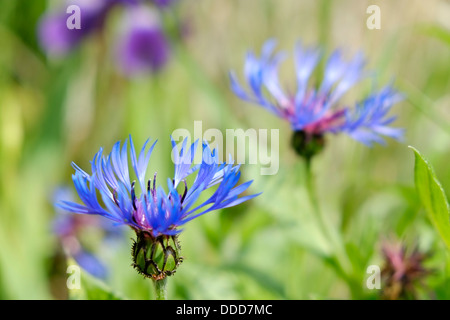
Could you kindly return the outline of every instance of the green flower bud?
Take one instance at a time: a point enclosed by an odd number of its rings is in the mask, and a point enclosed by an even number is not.
[[[325,145],[325,140],[322,134],[314,134],[308,133],[304,131],[295,131],[292,137],[291,144],[296,153],[308,161],[310,161],[313,156],[321,152]]]
[[[141,231],[136,231],[137,239],[134,243],[132,248],[133,266],[138,272],[146,277],[156,280],[161,280],[168,276],[174,274],[177,268],[183,259],[180,255],[181,248],[180,247],[177,236],[161,235],[157,237],[153,237],[149,232]]]

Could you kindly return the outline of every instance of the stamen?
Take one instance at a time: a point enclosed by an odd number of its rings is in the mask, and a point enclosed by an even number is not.
[[[118,207],[120,207],[119,204],[118,200],[116,194],[117,196],[117,191],[115,190],[114,189],[112,193],[113,195],[113,199],[115,203]]]
[[[154,175],[153,184],[152,195],[155,201],[156,201],[156,179],[157,173],[156,171]]]
[[[131,187],[131,197],[132,203],[134,210],[138,211],[137,210],[136,203],[135,186],[135,181],[133,181]]]
[[[184,200],[187,194],[188,190],[187,184],[186,180],[183,180],[185,187],[184,192],[181,198],[180,202],[183,203]]]

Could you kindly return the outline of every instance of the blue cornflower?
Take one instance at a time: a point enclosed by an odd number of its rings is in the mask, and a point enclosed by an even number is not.
[[[95,214],[108,218],[117,224],[128,225],[135,230],[138,238],[133,248],[134,266],[144,275],[159,280],[172,273],[181,261],[178,242],[176,237],[185,223],[208,212],[237,205],[256,196],[250,195],[239,197],[250,185],[252,180],[236,186],[240,177],[240,166],[232,163],[220,163],[217,150],[211,150],[207,143],[203,143],[203,154],[201,163],[195,165],[194,160],[198,142],[188,146],[186,138],[178,152],[175,140],[172,139],[172,155],[175,166],[174,177],[167,180],[167,192],[162,186],[156,187],[156,172],[152,180],[145,180],[148,163],[156,141],[148,148],[149,139],[146,141],[139,155],[136,154],[134,145],[130,135],[129,140],[124,142],[122,146],[117,141],[109,155],[103,156],[103,148],[95,155],[91,163],[93,172],[89,174],[73,163],[75,170],[73,179],[76,190],[83,203],[63,202],[59,204],[64,210],[84,214]],[[217,184],[215,192],[205,201],[197,201],[202,193]],[[128,145],[129,143],[131,164],[137,181],[131,181],[128,158]],[[188,188],[187,178],[195,175],[192,185]],[[156,262],[159,250],[163,257]],[[140,195],[136,191],[137,187],[141,190]]]
[[[245,66],[245,77],[251,90],[247,91],[239,84],[234,72],[230,72],[231,86],[235,94],[242,99],[260,105],[279,117],[289,121],[294,132],[294,146],[296,138],[301,145],[308,140],[323,140],[323,135],[328,132],[335,133],[343,132],[349,135],[354,139],[370,147],[374,143],[385,143],[381,136],[390,137],[399,140],[403,137],[403,129],[389,127],[396,117],[387,115],[391,107],[402,99],[402,95],[397,92],[389,85],[372,93],[356,103],[354,108],[340,106],[339,102],[345,93],[363,79],[368,77],[370,73],[364,70],[365,62],[362,54],[358,53],[349,61],[344,60],[339,50],[334,51],[328,59],[326,63],[322,80],[318,87],[308,87],[311,77],[322,57],[321,48],[305,48],[299,43],[296,47],[294,53],[295,71],[297,83],[296,93],[288,94],[281,86],[278,77],[279,64],[287,57],[283,51],[273,55],[276,43],[272,38],[263,45],[261,57],[256,57],[251,51],[247,55]]]

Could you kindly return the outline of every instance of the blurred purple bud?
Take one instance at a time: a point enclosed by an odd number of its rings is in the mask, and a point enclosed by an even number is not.
[[[102,28],[106,16],[109,9],[114,5],[114,1],[108,0],[95,0],[93,1],[79,0],[77,1],[70,1],[67,6],[63,6],[59,9],[53,12],[45,14],[40,20],[38,26],[38,36],[41,47],[50,55],[55,56],[60,56],[66,54],[75,48],[80,43],[83,38],[96,31]],[[68,25],[72,24],[75,21],[74,19],[78,20],[79,26],[70,29]],[[78,7],[78,11],[70,11],[71,5]]]
[[[381,273],[383,284],[382,297],[389,300],[408,299],[418,299],[418,288],[422,288],[426,287],[424,279],[433,272],[432,270],[426,267],[424,262],[432,256],[430,252],[422,253],[416,246],[412,250],[408,250],[404,243],[397,242],[385,242],[382,247],[382,251],[385,261]]]
[[[158,21],[155,13],[146,7],[136,7],[130,9],[126,14],[124,25],[124,33],[118,45],[118,62],[124,74],[131,76],[151,72],[155,72],[159,70],[167,63],[170,52],[169,43]]]
[[[85,29],[75,29],[69,30],[66,25],[66,16],[64,15],[49,14],[49,15],[44,16],[39,24],[38,31],[39,42],[41,46],[48,54],[57,56],[65,54],[77,46],[80,41],[83,37]]]

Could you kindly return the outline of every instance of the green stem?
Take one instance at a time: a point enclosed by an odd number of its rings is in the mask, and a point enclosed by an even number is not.
[[[345,251],[342,245],[341,239],[334,233],[333,234],[327,225],[321,211],[313,176],[311,159],[307,158],[305,162],[306,180],[306,186],[309,198],[314,212],[314,216],[317,220],[318,226],[332,249],[327,261],[331,267],[332,266],[338,276],[342,278],[348,285],[352,295],[354,297],[358,295],[358,290],[355,286],[354,279],[351,278],[345,270],[344,266],[345,258]]]
[[[309,199],[313,208],[315,218],[316,218],[320,228],[324,235],[330,243],[333,243],[333,240],[330,234],[327,226],[321,212],[319,203],[316,191],[312,170],[311,159],[309,158],[305,161],[306,167],[306,186],[308,193]]]
[[[153,282],[156,294],[156,300],[167,300],[167,290],[166,292],[167,277],[163,278],[165,279],[159,280],[153,280]]]

